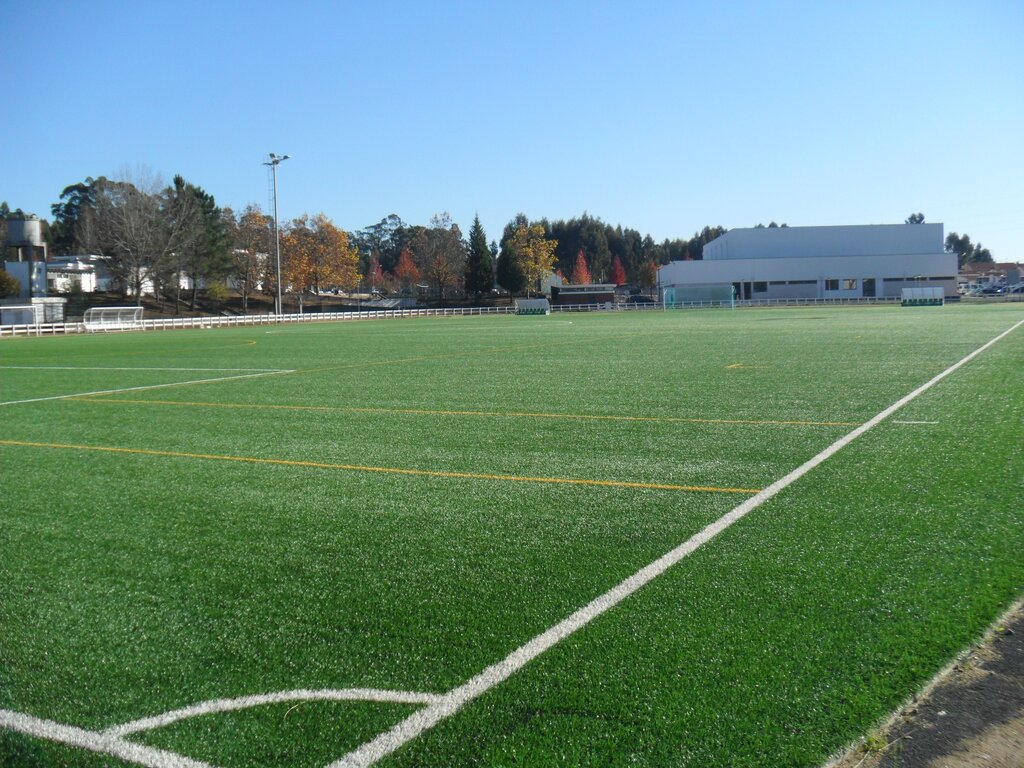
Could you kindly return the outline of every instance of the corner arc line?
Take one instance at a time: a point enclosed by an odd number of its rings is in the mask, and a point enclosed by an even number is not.
[[[302,689],[230,698],[215,699],[169,711],[162,714],[127,722],[107,729],[101,733],[109,736],[120,737],[165,726],[183,720],[204,715],[235,711],[272,704],[307,701],[366,701],[384,703],[423,705],[436,704],[442,697],[436,694],[383,689],[351,688],[347,689]]]

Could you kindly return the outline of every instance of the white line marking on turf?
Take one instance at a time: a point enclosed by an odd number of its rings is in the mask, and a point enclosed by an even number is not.
[[[181,367],[117,367],[83,366],[32,366],[0,365],[0,370],[37,370],[98,371],[188,371],[211,372],[278,372],[279,369],[251,368],[203,368]]]
[[[162,727],[181,720],[203,715],[234,711],[263,705],[301,701],[365,701],[406,704],[436,704],[442,697],[436,694],[378,689],[354,688],[350,689],[303,689],[225,699],[217,699],[170,711],[156,716],[140,719],[112,727],[102,732],[105,735],[123,737],[133,733]]]
[[[826,448],[815,456],[711,524],[679,546],[643,568],[568,617],[513,651],[508,656],[442,696],[438,702],[414,713],[390,729],[331,764],[328,768],[352,768],[372,765],[458,711],[468,703],[502,682],[545,651],[583,627],[680,561],[825,461],[853,441],[1024,324],[1021,320]]]
[[[113,727],[102,733],[38,718],[22,713],[0,709],[0,726],[39,738],[106,754],[150,768],[212,768],[209,764],[167,751],[127,742],[122,735],[160,726],[194,715],[239,709],[260,704],[295,700],[344,698],[405,703],[423,703],[427,706],[329,766],[335,768],[371,765],[458,711],[466,704],[502,682],[546,650],[584,626],[661,574],[899,409],[1024,324],[1023,319],[833,444],[802,465],[703,529],[678,547],[640,570],[616,586],[465,683],[442,695],[369,689],[303,690],[211,701]]]
[[[6,728],[42,739],[109,755],[150,768],[213,768],[209,764],[171,752],[126,741],[124,737],[134,733],[161,727],[196,716],[234,711],[263,705],[299,701],[365,701],[421,705],[437,703],[442,698],[436,694],[379,689],[354,688],[350,689],[303,689],[225,699],[217,699],[122,724],[102,731],[93,731],[35,717],[27,714],[0,709],[0,728]]]
[[[42,739],[105,754],[149,768],[212,768],[209,764],[157,748],[131,743],[119,737],[62,724],[7,710],[0,710],[0,727],[9,729]]]
[[[0,406],[13,405],[56,400],[101,395],[156,389],[197,384],[210,383],[281,374],[294,373],[294,370],[271,370],[266,372],[252,373],[239,375],[187,381],[148,385],[106,390],[85,392],[1,402]]]

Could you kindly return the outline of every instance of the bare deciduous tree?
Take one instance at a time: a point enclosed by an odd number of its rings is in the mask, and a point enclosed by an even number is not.
[[[458,225],[453,222],[449,214],[446,212],[432,217],[430,228],[419,228],[412,242],[412,248],[417,258],[421,273],[439,293],[441,300],[445,299],[446,291],[458,288],[464,271],[467,252]]]
[[[144,171],[135,176],[137,182],[104,180],[102,184],[94,186],[91,213],[85,217],[89,231],[89,239],[96,247],[92,248],[102,257],[113,275],[119,282],[126,297],[135,298],[140,304],[143,289],[147,281],[158,287],[174,269],[174,255],[194,232],[195,214],[187,202],[174,200],[170,190],[162,190],[159,179]]]
[[[249,204],[237,219],[230,224],[233,242],[232,256],[234,264],[232,274],[236,280],[242,300],[242,310],[247,313],[249,296],[263,285],[264,289],[268,284],[266,272],[272,246],[271,239],[272,218],[264,214],[257,205]]]

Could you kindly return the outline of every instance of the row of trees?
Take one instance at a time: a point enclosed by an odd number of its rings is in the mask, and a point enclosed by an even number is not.
[[[543,277],[553,271],[571,283],[630,283],[645,288],[655,285],[658,266],[673,260],[702,259],[704,245],[727,232],[723,226],[705,227],[690,238],[658,241],[633,229],[613,226],[587,214],[567,220],[530,220],[520,212],[505,226],[500,242],[489,242],[477,216],[466,238],[447,212],[435,215],[427,226],[407,224],[395,214],[352,234],[336,226],[324,213],[311,216],[305,214],[281,225],[281,285],[285,292],[379,290],[412,293],[424,288],[443,300],[462,294],[479,299],[497,284],[514,294],[535,291]],[[237,215],[200,187],[177,175],[169,186],[152,179],[113,180],[100,177],[66,187],[52,210],[53,219],[45,233],[55,254],[90,253],[101,255],[127,295],[138,297],[146,282],[180,306],[185,299],[195,308],[199,286],[220,284],[230,276],[246,310],[255,292],[277,293],[271,218],[252,203]],[[949,233],[945,250],[958,253],[961,263],[993,260],[989,251],[966,236]],[[924,223],[924,215],[915,212],[905,222]],[[3,202],[0,222],[14,215]],[[183,283],[191,287],[187,299],[182,294]]]
[[[555,268],[564,275],[571,276],[576,266],[578,255],[582,252],[587,263],[593,282],[622,284],[653,285],[653,276],[659,266],[674,260],[698,260],[702,258],[704,245],[728,231],[722,226],[705,227],[688,239],[666,239],[659,243],[649,235],[641,235],[637,230],[610,225],[585,213],[579,217],[551,222],[544,218],[538,222],[548,238],[557,241],[555,252]]]
[[[133,182],[100,177],[67,187],[52,209],[53,219],[49,232],[55,253],[93,253],[103,256],[112,274],[128,296],[139,296],[145,283],[150,282],[167,294],[173,293],[176,303],[180,305],[182,276],[191,278],[193,288],[191,301],[194,307],[197,287],[203,280],[223,278],[231,269],[231,236],[229,221],[212,196],[199,187],[176,175],[172,184],[164,187],[157,180],[146,178]]]
[[[213,285],[231,276],[247,311],[249,298],[256,292],[276,293],[276,265],[271,263],[273,222],[257,205],[248,205],[237,217],[231,209],[219,207],[211,195],[177,175],[171,184],[91,178],[66,188],[52,209],[53,221],[47,232],[55,254],[91,253],[100,255],[127,296],[139,297],[145,284],[152,284],[162,296],[172,296],[180,308],[182,282],[191,286],[190,303],[194,309],[199,285]],[[311,216],[305,214],[281,225],[281,279],[283,291],[298,293],[379,288],[413,291],[423,282],[443,300],[463,290],[479,296],[494,287],[493,254],[477,217],[467,242],[448,213],[435,215],[428,226],[407,226],[396,216],[389,216],[379,224],[350,235],[321,213]],[[535,276],[538,267],[529,264],[527,271]]]
[[[258,290],[276,293],[276,271],[269,258],[273,250],[271,218],[253,204],[239,214],[217,205],[214,197],[178,175],[168,187],[150,180],[128,181],[92,178],[66,188],[52,210],[53,218],[49,234],[55,254],[90,253],[100,255],[126,296],[140,297],[145,284],[152,284],[160,295],[173,298],[180,309],[183,283],[191,287],[190,305],[195,308],[199,287],[222,284],[224,279],[232,276],[247,310],[249,297]],[[282,229],[282,283],[299,291],[319,290],[326,285],[352,287],[358,284],[358,255],[348,242],[348,235],[322,214],[300,216]]]
[[[966,235],[961,236],[955,232],[950,232],[947,236],[945,242],[945,251],[957,253],[960,268],[969,263],[993,263],[994,259],[988,249],[983,247],[981,243],[972,243],[970,237]]]

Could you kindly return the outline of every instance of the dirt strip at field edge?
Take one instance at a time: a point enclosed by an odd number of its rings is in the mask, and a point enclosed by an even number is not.
[[[867,744],[858,744],[827,768],[1014,768],[1024,768],[1024,600],[1020,600],[995,626],[980,644],[958,660],[928,692],[905,707],[880,731],[871,735]]]

